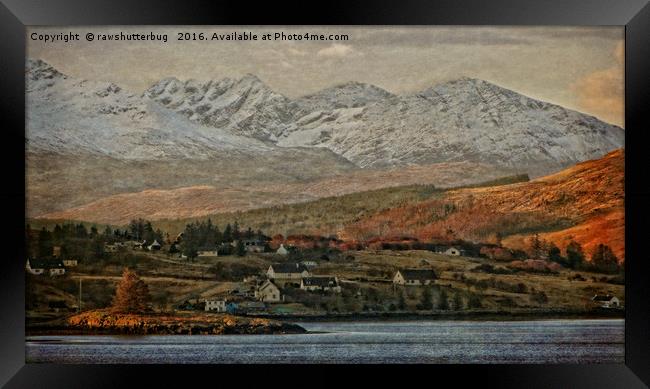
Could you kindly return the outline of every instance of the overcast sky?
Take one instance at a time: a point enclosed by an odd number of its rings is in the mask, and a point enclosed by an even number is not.
[[[624,31],[621,27],[306,27],[96,27],[66,28],[28,28],[28,57],[43,59],[70,76],[114,82],[123,87],[139,93],[162,78],[173,76],[182,80],[191,79],[203,80],[239,77],[247,73],[255,74],[274,90],[289,97],[295,97],[350,80],[374,84],[394,93],[407,93],[421,90],[441,82],[465,76],[483,79],[532,97],[591,114],[605,121],[623,126]],[[178,32],[228,33],[250,31],[259,34],[281,32],[289,33],[348,34],[348,41],[235,41],[176,41]],[[86,42],[85,33],[120,33],[168,33],[168,42]],[[47,43],[30,40],[31,32],[45,33],[78,32],[82,41]]]

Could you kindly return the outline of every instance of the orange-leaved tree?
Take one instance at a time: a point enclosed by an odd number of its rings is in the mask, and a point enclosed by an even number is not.
[[[141,313],[147,311],[150,303],[151,299],[147,285],[139,278],[135,272],[125,268],[121,279],[117,287],[115,297],[113,301],[112,312],[127,313]]]

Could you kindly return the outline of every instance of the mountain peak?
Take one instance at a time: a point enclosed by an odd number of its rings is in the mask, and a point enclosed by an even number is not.
[[[67,76],[60,72],[50,64],[40,59],[27,59],[25,71],[31,81],[34,81],[42,79],[67,78]]]
[[[247,73],[237,81],[240,86],[257,90],[261,90],[273,94],[278,94],[274,91],[264,82],[256,75],[251,73]]]
[[[354,81],[350,80],[339,84],[334,85],[332,88],[342,88],[357,87],[372,86],[372,85],[356,81]]]
[[[342,108],[356,108],[361,107],[387,99],[395,95],[381,88],[374,85],[355,81],[348,81],[319,91],[302,97],[297,100],[301,111],[305,113],[316,111],[327,111]]]
[[[502,89],[505,89],[495,84],[485,80],[477,78],[465,76],[462,77],[438,84],[433,87],[434,88],[444,86],[449,87],[458,88],[462,86],[475,87],[494,87]]]
[[[256,75],[251,73],[247,73],[241,78],[242,82],[244,80],[248,80],[253,81],[262,82],[260,78]]]

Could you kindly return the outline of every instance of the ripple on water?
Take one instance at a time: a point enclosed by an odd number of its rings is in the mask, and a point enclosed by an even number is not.
[[[498,322],[458,321],[361,322],[298,323],[308,330],[316,333],[288,335],[210,335],[94,336],[35,336],[27,338],[26,349],[27,362],[64,363],[308,363],[624,363],[624,320],[544,320],[538,321]]]

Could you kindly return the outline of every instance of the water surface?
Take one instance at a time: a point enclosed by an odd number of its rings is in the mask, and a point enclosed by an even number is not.
[[[340,322],[313,322],[297,323],[313,333],[295,335],[218,335],[78,336],[33,336],[27,338],[26,349],[27,362],[70,363],[311,363],[624,363],[624,319],[609,319],[603,320],[476,321]]]

